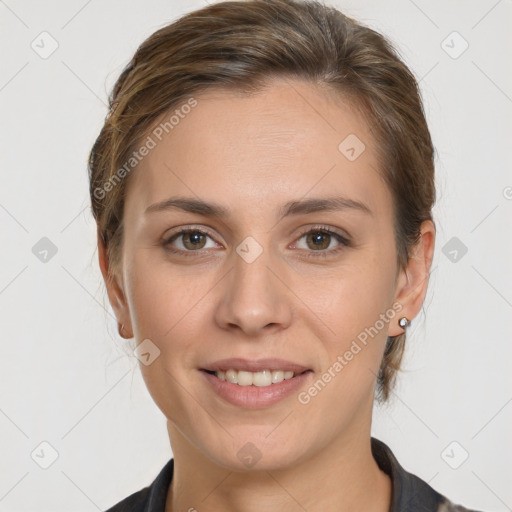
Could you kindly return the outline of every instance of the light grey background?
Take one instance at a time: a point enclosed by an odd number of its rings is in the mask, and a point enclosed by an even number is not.
[[[107,300],[97,260],[95,225],[90,213],[86,159],[106,113],[106,95],[139,44],[154,31],[184,13],[205,5],[206,1],[53,0],[48,2],[0,0],[1,67],[0,84],[1,148],[0,229],[1,243],[0,306],[1,322],[0,393],[0,511],[101,511],[151,482],[172,455],[163,416],[145,389],[135,357],[126,355],[126,341],[119,338],[114,317]],[[446,1],[406,0],[357,2],[340,0],[327,2],[390,36],[421,82],[428,119],[437,152],[438,201],[434,210],[438,233],[429,292],[422,313],[412,322],[402,377],[388,407],[376,408],[372,434],[390,445],[401,464],[454,501],[486,511],[506,511],[512,508],[511,372],[512,252],[511,232],[512,192],[511,155],[512,94],[511,1]],[[45,236],[55,245],[57,253],[36,255]],[[48,57],[53,44],[59,47]]]

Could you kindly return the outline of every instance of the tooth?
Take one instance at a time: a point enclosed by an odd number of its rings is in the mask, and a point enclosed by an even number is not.
[[[272,382],[271,378],[272,378],[271,372],[268,370],[262,370],[264,371],[257,372],[252,375],[252,382],[254,386],[262,387],[263,386],[269,386]]]
[[[235,370],[231,369],[226,371],[226,380],[232,383],[236,384],[238,383],[237,376],[238,372]]]
[[[253,374],[252,372],[244,371],[238,371],[237,382],[239,386],[251,386],[253,383]]]
[[[252,385],[260,387],[268,386],[272,384],[276,384],[281,382],[284,380],[293,378],[295,374],[293,371],[288,371],[276,370],[272,371],[268,370],[263,370],[259,372],[254,372],[230,369],[225,372],[221,370],[216,371],[215,374],[219,379],[225,381],[242,386],[250,386]]]
[[[272,371],[272,383],[278,383],[284,380],[284,372],[282,371]]]

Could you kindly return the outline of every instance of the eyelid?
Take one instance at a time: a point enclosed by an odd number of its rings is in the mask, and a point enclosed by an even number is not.
[[[297,236],[293,244],[294,246],[305,235],[318,232],[326,233],[338,240],[338,246],[333,249],[323,250],[315,250],[299,249],[299,253],[298,257],[307,260],[314,260],[318,261],[324,259],[335,258],[342,252],[343,252],[348,248],[352,247],[351,237],[343,231],[341,231],[337,228],[324,225],[314,225],[303,229]]]
[[[217,244],[219,244],[216,239],[216,235],[214,235],[206,228],[202,225],[190,225],[185,227],[181,226],[175,229],[175,231],[171,230],[170,234],[163,235],[161,244],[166,248],[170,245],[174,238],[178,238],[182,235],[192,232],[197,232],[209,237]],[[176,249],[176,252],[182,253],[199,253],[205,249],[194,251],[184,251],[180,249]]]
[[[330,226],[319,224],[313,225],[303,229],[299,233],[296,238],[296,240],[301,238],[306,234],[313,232],[325,232],[336,235],[343,239],[347,244],[350,243],[351,238],[346,232]]]

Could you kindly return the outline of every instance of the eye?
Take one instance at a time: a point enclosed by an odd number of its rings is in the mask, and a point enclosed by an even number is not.
[[[202,249],[216,248],[215,242],[210,247],[206,246],[207,237],[208,238],[212,239],[210,235],[205,231],[194,228],[189,228],[180,231],[174,234],[169,238],[164,241],[163,245],[165,249],[171,252],[187,255],[187,253],[196,252]],[[177,248],[172,247],[175,241],[178,242]]]
[[[344,236],[330,228],[323,226],[315,226],[301,232],[294,246],[302,250],[306,253],[306,257],[325,257],[336,254],[346,247],[350,246],[350,241]],[[205,249],[217,248],[218,244],[214,241],[212,236],[206,231],[196,228],[190,227],[181,230],[173,234],[162,243],[162,245],[166,251],[180,255],[189,256],[197,256]],[[305,237],[305,247],[300,247],[299,241]],[[210,246],[206,245],[209,238],[212,243]],[[334,244],[335,248],[331,248]]]
[[[344,247],[350,246],[350,242],[346,237],[335,231],[324,226],[316,226],[301,233],[298,239],[299,241],[303,238],[305,238],[305,247],[297,247],[303,249],[310,253],[306,257],[326,257],[329,255],[335,254],[344,249]],[[328,247],[332,247],[334,242],[335,248],[333,249]],[[299,245],[297,242],[295,246]]]

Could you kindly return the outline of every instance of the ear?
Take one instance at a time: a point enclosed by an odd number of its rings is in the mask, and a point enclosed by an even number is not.
[[[110,264],[106,247],[98,230],[97,240],[98,244],[98,254],[100,267],[105,283],[110,303],[113,309],[119,324],[118,328],[120,331],[120,325],[124,325],[123,333],[123,337],[127,339],[133,337],[131,321],[128,304],[125,296],[121,277],[116,275],[109,274]]]
[[[432,221],[428,220],[423,222],[420,228],[421,236],[418,242],[414,247],[405,269],[401,270],[397,282],[395,298],[394,302],[398,302],[402,305],[402,309],[398,314],[396,320],[392,324],[388,332],[388,336],[396,336],[404,333],[404,330],[398,324],[398,320],[405,316],[410,321],[417,315],[423,303],[426,294],[435,244],[435,237],[436,233],[435,226]]]

